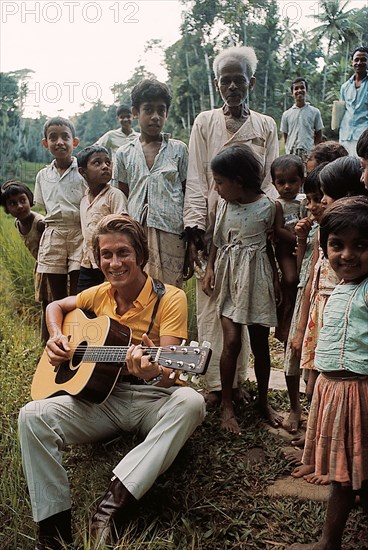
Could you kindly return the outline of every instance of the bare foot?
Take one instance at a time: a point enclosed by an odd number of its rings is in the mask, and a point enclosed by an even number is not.
[[[211,391],[206,395],[205,399],[207,408],[214,408],[218,406],[221,402],[221,391]]]
[[[303,479],[309,483],[317,485],[329,485],[330,483],[329,475],[328,474],[324,475],[316,475],[313,471],[313,473],[306,475],[303,476]]]
[[[272,427],[276,428],[281,426],[283,421],[283,417],[276,412],[268,403],[264,405],[258,402],[257,401],[256,406],[260,414]]]
[[[302,410],[299,408],[300,409],[293,411],[292,409],[287,419],[283,422],[283,428],[289,432],[293,434],[297,433],[298,429],[299,429]]]
[[[302,435],[296,438],[291,440],[291,444],[294,446],[304,448],[305,442],[305,434]]]
[[[314,473],[314,466],[310,465],[303,465],[296,468],[295,469],[290,475],[296,478],[304,478],[304,476]]]
[[[241,431],[236,419],[234,412],[232,408],[224,407],[223,406],[221,413],[221,428],[226,431],[228,431],[237,435],[241,435]]]
[[[250,404],[252,403],[252,399],[251,394],[242,386],[240,386],[236,388],[233,388],[232,392],[232,396],[234,403]]]
[[[302,465],[302,460],[303,450],[299,449],[296,449],[292,451],[288,451],[284,453],[285,459],[292,465],[298,466]]]

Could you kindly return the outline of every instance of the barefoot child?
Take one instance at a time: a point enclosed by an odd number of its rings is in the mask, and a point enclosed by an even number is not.
[[[1,204],[6,212],[15,218],[16,226],[25,245],[36,260],[37,258],[40,240],[45,227],[43,215],[34,212],[30,209],[34,203],[33,195],[30,189],[22,183],[14,180],[10,180],[1,187]],[[36,272],[37,265],[36,263],[34,274],[35,296],[35,301],[41,302],[41,341],[45,344],[49,336],[45,320],[45,314],[46,308],[51,298],[47,283],[47,279],[46,275]]]
[[[223,332],[223,349],[220,361],[220,368],[222,391],[221,427],[225,430],[239,434],[240,430],[234,411],[232,400],[232,388],[236,367],[236,361],[241,349],[241,337],[242,325],[248,325],[251,347],[255,360],[255,370],[258,386],[258,404],[261,415],[273,426],[279,425],[281,418],[269,405],[267,396],[270,371],[270,358],[268,340],[270,327],[277,325],[276,300],[279,296],[279,281],[272,246],[267,237],[268,233],[273,227],[275,212],[275,203],[261,191],[262,177],[260,167],[251,149],[245,145],[235,145],[224,149],[212,160],[211,165],[217,191],[221,198],[217,204],[214,234],[203,284],[203,290],[208,296],[213,293],[217,301],[217,312],[221,320]]]
[[[313,259],[313,247],[315,242],[316,232],[310,232],[312,224],[310,219],[306,218],[296,225],[297,241],[297,270],[299,274],[298,292],[285,352],[284,368],[291,407],[290,415],[284,425],[285,429],[296,434],[300,421],[301,411],[299,394],[300,374],[300,354],[295,354],[292,345],[294,338],[297,334],[298,326],[302,313],[303,300]],[[325,208],[320,203],[323,194],[320,188],[319,175],[320,170],[328,163],[348,155],[347,150],[337,142],[331,141],[326,141],[315,146],[310,153],[307,160],[307,173],[311,175],[311,179],[305,180],[304,191],[311,194],[310,207],[313,203],[311,212],[317,223],[322,211],[318,213],[315,209]],[[304,447],[304,435],[293,439],[291,444]],[[300,463],[301,450],[289,455],[293,462]],[[318,228],[315,222],[312,227]]]
[[[322,324],[323,312],[329,298],[339,281],[339,277],[331,267],[320,246],[318,237],[315,242],[314,254],[309,278],[306,288],[298,328],[293,339],[290,344],[293,353],[297,356],[301,356],[300,367],[308,370],[308,379],[306,393],[307,398],[311,402],[315,383],[319,373],[315,368],[315,350]],[[361,174],[358,158],[347,156],[338,159],[326,165],[320,172],[320,182],[323,193],[322,204],[326,207],[332,204],[337,199],[351,195],[360,195],[368,193],[360,181]],[[303,477],[306,481],[316,484],[324,484],[329,482],[326,476],[321,478],[315,475],[313,466],[304,464],[293,471],[292,477]]]
[[[167,283],[182,288],[185,248],[185,244],[181,236],[184,228],[183,223],[184,192],[186,179],[188,156],[187,146],[182,142],[171,138],[162,131],[167,118],[172,98],[168,86],[154,79],[143,79],[133,89],[131,95],[133,115],[139,120],[141,135],[132,139],[117,151],[114,177],[119,183],[119,187],[128,198],[128,213],[146,228],[150,257],[145,270],[152,277]]]
[[[77,160],[79,171],[87,183],[88,189],[80,204],[81,225],[83,237],[83,252],[77,290],[78,293],[86,289],[104,282],[105,278],[94,257],[92,243],[93,234],[99,221],[108,214],[121,214],[126,213],[126,197],[121,191],[111,185],[112,169],[112,162],[107,149],[99,145],[93,145],[85,148],[77,154]]]
[[[54,117],[45,122],[44,129],[44,137],[41,144],[55,157],[50,165],[39,171],[36,177],[35,190],[35,203],[46,211],[45,220],[46,227],[41,239],[38,257],[38,272],[47,274],[53,300],[62,299],[68,295],[68,278],[69,280],[69,295],[76,295],[82,251],[83,239],[80,222],[80,202],[86,190],[86,186],[83,177],[78,173],[77,160],[72,155],[73,149],[79,144],[79,140],[76,136],[74,126],[70,120],[59,117]]]
[[[307,207],[310,213],[308,217],[304,218],[297,223],[295,229],[297,240],[297,264],[300,265],[298,289],[285,352],[284,363],[285,378],[290,401],[290,414],[282,426],[291,433],[296,433],[299,427],[301,415],[301,409],[299,393],[300,377],[300,358],[293,354],[291,348],[290,343],[293,339],[298,326],[305,290],[309,275],[313,256],[314,246],[319,221],[323,212],[324,208],[321,203],[322,196],[323,194],[320,187],[319,174],[324,164],[318,166],[307,175],[304,185],[307,201]]]
[[[278,325],[275,331],[276,338],[286,343],[288,335],[297,292],[298,277],[295,250],[296,242],[295,227],[297,223],[305,214],[305,209],[302,202],[305,197],[301,192],[304,181],[304,164],[300,157],[295,155],[284,155],[274,160],[271,166],[271,174],[273,183],[278,193],[276,201],[276,212],[274,228],[275,244],[275,253],[282,275],[281,281],[282,301],[278,308]]]
[[[364,510],[368,513],[368,336],[367,328],[368,310],[368,196],[345,197],[333,203],[323,215],[320,228],[320,240],[323,251],[341,281],[334,290],[324,311],[323,322],[318,341],[315,360],[316,368],[321,374],[317,381],[309,414],[303,462],[314,465],[317,475],[330,474],[331,486],[322,536],[316,544],[293,544],[288,550],[341,550],[343,532],[350,512],[358,494]]]

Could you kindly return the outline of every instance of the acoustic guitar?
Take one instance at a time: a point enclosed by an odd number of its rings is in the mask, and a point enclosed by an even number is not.
[[[130,375],[125,367],[126,354],[131,342],[131,330],[126,326],[120,324],[106,315],[90,318],[80,309],[76,309],[66,314],[63,322],[62,331],[68,337],[71,350],[71,358],[56,367],[50,365],[46,349],[42,355],[33,378],[31,389],[32,398],[36,400],[59,395],[67,394],[81,398],[94,403],[101,403],[107,399],[122,374]],[[211,348],[204,346],[200,347],[195,342],[193,346],[175,345],[160,347],[147,347],[143,350],[151,356],[151,360],[162,366],[189,373],[195,376],[206,372],[211,355]]]

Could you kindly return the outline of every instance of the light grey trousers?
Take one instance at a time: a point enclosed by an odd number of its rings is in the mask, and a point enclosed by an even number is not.
[[[190,387],[166,388],[144,385],[117,384],[109,398],[102,404],[98,405],[79,400],[69,396],[62,396],[31,402],[22,408],[19,415],[19,436],[21,445],[23,466],[29,490],[34,520],[38,522],[71,507],[70,489],[67,474],[62,465],[62,452],[66,445],[112,439],[123,431],[128,432],[138,431],[145,437],[144,441],[129,452],[112,471],[133,495],[138,500],[148,491],[158,477],[171,465],[181,448],[205,416],[205,407],[203,397]]]
[[[209,366],[205,376],[207,388],[208,391],[221,391],[220,361],[223,345],[223,335],[221,322],[217,315],[215,299],[206,295],[202,290],[202,279],[196,279],[196,302],[197,314],[198,336],[201,345],[203,341],[209,341],[211,344],[212,354]],[[237,369],[234,378],[233,388],[237,388],[246,380],[248,363],[249,363],[250,347],[248,328],[244,325],[242,328],[242,347],[237,362]]]

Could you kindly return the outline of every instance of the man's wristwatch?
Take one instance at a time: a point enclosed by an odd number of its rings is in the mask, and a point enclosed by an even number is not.
[[[158,383],[162,380],[164,373],[163,367],[160,364],[159,367],[159,374],[156,376],[148,380],[144,380],[145,384],[150,385],[154,385]]]

